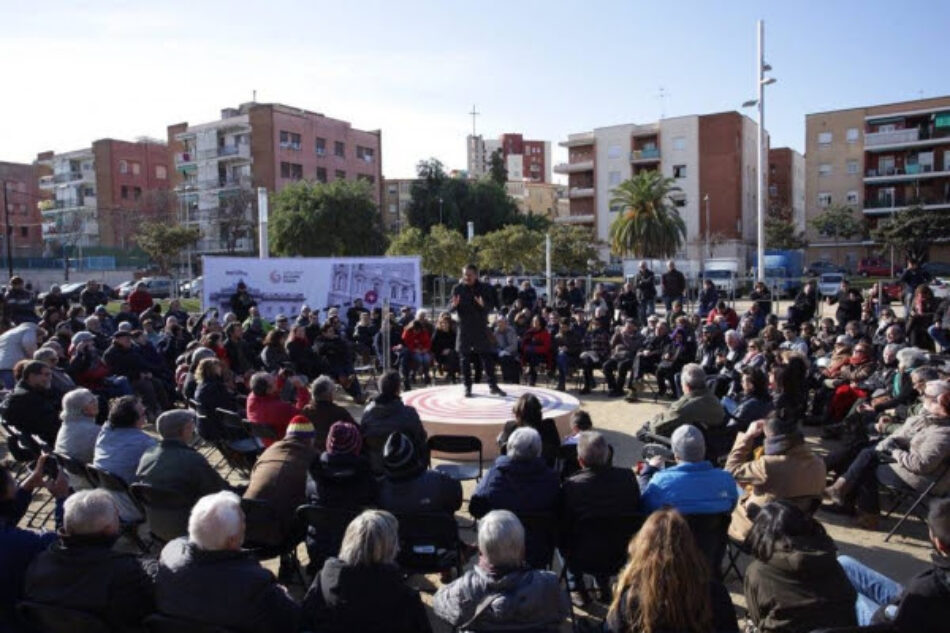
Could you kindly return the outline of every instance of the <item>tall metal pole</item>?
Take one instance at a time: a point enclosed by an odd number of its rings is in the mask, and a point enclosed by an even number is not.
[[[764,138],[764,21],[760,19],[757,23],[757,42],[756,75],[758,110],[757,147],[757,171],[756,196],[757,212],[757,280],[764,281],[765,277],[764,258],[765,245],[764,222],[765,208],[763,190],[763,184],[765,175],[763,150]]]
[[[546,291],[549,304],[553,304],[552,279],[552,244],[550,231],[545,236],[545,263],[546,285]]]
[[[269,255],[268,228],[268,200],[267,189],[264,187],[257,187],[258,201],[259,229],[259,259],[267,259]]]
[[[706,242],[707,258],[712,258],[712,249],[710,241],[710,199],[708,193],[704,195],[705,211],[705,223],[706,229],[705,234]]]
[[[3,181],[3,191],[4,211],[6,258],[8,270],[8,276],[13,277],[12,242],[13,230],[10,223],[8,192],[8,181]]]

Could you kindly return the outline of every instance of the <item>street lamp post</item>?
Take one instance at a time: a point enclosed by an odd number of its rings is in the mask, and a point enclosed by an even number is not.
[[[440,220],[440,224],[444,224],[443,217],[443,200],[440,196],[438,199],[439,205]]]
[[[704,194],[705,212],[705,236],[706,242],[707,258],[712,258],[712,253],[710,239],[710,199],[708,194]]]

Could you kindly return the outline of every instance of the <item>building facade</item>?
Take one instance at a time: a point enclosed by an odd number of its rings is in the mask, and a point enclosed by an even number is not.
[[[484,138],[480,135],[468,135],[467,140],[467,163],[469,176],[476,179],[489,174],[492,154],[500,149],[506,165],[508,182],[552,183],[551,145],[549,141],[525,139],[521,133],[506,133],[496,140]]]
[[[399,233],[404,227],[409,226],[407,213],[412,198],[411,193],[413,184],[419,181],[416,179],[386,179],[383,185],[383,202],[380,206],[383,227],[386,232],[393,233]]]
[[[383,184],[381,172],[381,132],[354,129],[350,123],[314,112],[284,105],[252,102],[221,110],[221,119],[200,125],[175,124],[168,127],[168,145],[175,164],[174,184],[180,196],[184,222],[198,226],[203,234],[196,250],[204,253],[253,251],[253,226],[256,221],[256,187],[263,187],[273,193],[296,181],[327,182],[334,180],[365,180],[370,184],[373,200],[379,206],[383,201]]]
[[[44,173],[38,177],[38,187],[49,199],[40,202],[44,250],[49,254],[60,254],[64,249],[98,247],[122,250],[132,247],[139,223],[151,213],[161,212],[156,207],[171,184],[171,169],[166,145],[160,141],[144,138],[135,142],[107,139],[94,140],[92,147],[64,153],[46,152],[38,154],[35,165]]]
[[[657,170],[664,176],[674,178],[677,190],[670,196],[686,225],[687,235],[681,258],[735,257],[744,265],[755,248],[756,230],[756,125],[751,119],[736,112],[670,118],[647,124],[622,124],[571,135],[560,145],[568,149],[568,162],[555,166],[554,171],[568,176],[569,214],[560,221],[592,226],[599,239],[608,242],[609,227],[622,211],[619,205],[611,204],[612,191],[622,182],[643,171]]]
[[[22,163],[0,162],[0,199],[4,205],[0,207],[5,213],[0,219],[5,225],[9,222],[11,255],[15,257],[30,256],[41,256],[43,252],[42,219],[40,212],[40,203],[48,197],[47,193],[40,190],[38,185],[39,177],[46,173],[39,166]],[[5,256],[7,252],[6,230],[0,236],[0,255]]]
[[[515,202],[520,213],[528,215],[538,215],[556,223],[569,215],[569,205],[566,185],[554,183],[536,183],[528,181],[514,182],[509,181],[506,185],[507,192]]]
[[[809,260],[835,261],[854,271],[860,258],[884,254],[865,233],[848,237],[819,234],[810,223],[832,205],[840,205],[851,209],[855,217],[864,219],[871,230],[879,220],[910,206],[920,205],[925,209],[950,210],[950,96],[934,98],[816,113],[806,115],[806,224],[809,241]]]
[[[769,166],[768,181],[768,210],[770,214],[780,213],[788,216],[798,231],[803,231],[805,226],[805,156],[793,149],[784,147],[770,149],[768,162]]]

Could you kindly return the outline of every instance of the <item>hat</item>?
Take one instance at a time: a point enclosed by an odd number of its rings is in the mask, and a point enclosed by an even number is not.
[[[795,323],[791,321],[786,321],[782,327],[783,331],[797,331],[797,329]]]
[[[835,340],[835,345],[840,344],[851,345],[851,338],[847,335],[843,334],[837,336]]]
[[[298,316],[295,322],[295,326],[300,327],[304,327],[309,326],[310,322],[308,318],[304,316]]]
[[[585,310],[581,307],[574,307],[573,312],[574,313],[585,313]]]
[[[339,312],[338,308],[334,307],[328,310],[328,318],[336,316],[338,316]]]
[[[306,417],[302,415],[295,415],[290,421],[286,431],[286,436],[289,437],[291,436],[303,438],[311,438],[315,437],[315,430],[310,420]]]
[[[387,474],[393,475],[397,475],[414,469],[417,464],[414,447],[410,439],[404,434],[400,432],[395,432],[390,434],[383,448],[383,466]]]
[[[127,321],[123,321],[119,323],[117,330],[121,332],[127,332],[125,331],[132,332],[132,324]]]
[[[107,309],[105,305],[99,304],[101,305],[96,306],[95,311],[96,313],[103,312],[107,312]]]
[[[129,330],[122,330],[120,329],[114,333],[112,338],[114,339],[122,337],[131,337],[131,331]]]
[[[277,314],[275,318],[275,322],[281,321],[285,321],[287,320],[287,316],[283,314]]]
[[[696,427],[688,423],[677,428],[671,436],[671,445],[674,456],[678,459],[685,462],[699,462],[704,460],[706,452],[705,440],[701,431]]]
[[[331,426],[329,431],[326,445],[328,454],[351,454],[358,455],[360,451],[362,442],[359,430],[355,425],[349,422],[342,421],[338,421]]]
[[[95,336],[90,332],[86,331],[82,331],[75,334],[72,338],[71,342],[73,346],[77,346],[82,343],[88,341],[95,341]]]

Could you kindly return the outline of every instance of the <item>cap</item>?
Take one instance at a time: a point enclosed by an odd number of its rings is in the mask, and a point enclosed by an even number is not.
[[[291,436],[303,438],[311,438],[315,437],[315,430],[313,425],[309,419],[302,415],[295,415],[290,421],[286,431],[286,436],[289,437]]]
[[[127,321],[123,321],[119,323],[117,330],[121,332],[132,332],[132,324]]]
[[[73,335],[71,342],[74,347],[84,342],[89,341],[95,341],[95,336],[90,332],[86,331],[82,331],[77,333]]]
[[[122,330],[120,329],[114,333],[112,338],[114,339],[122,337],[131,337],[131,331],[129,330]]]
[[[326,445],[328,454],[353,454],[358,455],[360,451],[362,442],[359,430],[355,425],[349,422],[342,421],[338,421],[331,426],[329,431]]]
[[[786,321],[783,326],[782,329],[784,331],[797,331],[796,324],[792,321]]]
[[[383,448],[383,466],[387,474],[399,474],[413,469],[416,465],[415,449],[410,439],[404,434],[400,432],[395,432],[390,434]]]
[[[835,344],[845,344],[849,345],[851,342],[850,338],[846,335],[842,334],[842,335],[837,336],[835,340]]]
[[[95,311],[96,313],[103,312],[107,312],[107,309],[105,305],[99,304],[101,305],[96,306]]]
[[[573,313],[585,313],[585,310],[581,307],[576,307],[573,309]]]
[[[698,428],[688,423],[677,428],[671,435],[671,446],[674,456],[678,459],[685,462],[699,462],[705,460],[706,449],[704,436]]]

